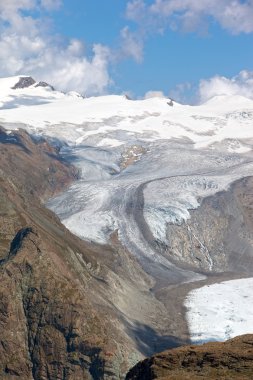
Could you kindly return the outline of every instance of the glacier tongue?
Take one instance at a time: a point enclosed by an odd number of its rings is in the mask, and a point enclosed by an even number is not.
[[[228,188],[232,182],[253,172],[253,164],[250,158],[228,153],[218,154],[213,151],[197,150],[190,146],[181,145],[177,141],[177,149],[174,142],[159,141],[148,145],[148,152],[132,165],[120,170],[119,154],[120,150],[116,154],[117,149],[108,147],[105,151],[99,152],[98,148],[92,150],[92,155],[82,153],[78,154],[77,164],[82,170],[82,179],[71,186],[67,192],[51,200],[48,205],[60,216],[66,226],[73,232],[82,238],[101,243],[106,243],[109,239],[112,232],[117,230],[121,241],[129,250],[138,255],[147,255],[159,260],[160,250],[156,251],[154,241],[158,246],[170,244],[167,240],[167,223],[174,223],[180,224],[190,218],[190,210],[198,207],[201,199]],[[105,158],[104,163],[100,162],[100,156]],[[159,159],[155,159],[158,155]]]

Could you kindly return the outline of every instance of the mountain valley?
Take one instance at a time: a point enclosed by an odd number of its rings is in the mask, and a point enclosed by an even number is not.
[[[253,310],[246,311],[247,299],[250,300],[250,283],[253,271],[253,163],[252,144],[253,100],[241,97],[217,97],[200,106],[182,105],[167,99],[130,100],[123,96],[109,96],[85,98],[76,93],[60,93],[47,83],[37,82],[28,76],[0,79],[0,227],[0,267],[2,278],[0,290],[0,377],[4,379],[113,379],[124,379],[129,369],[146,356],[186,344],[228,339],[251,332],[248,327],[253,321]],[[238,287],[244,290],[239,301],[233,301],[233,291],[228,291],[222,300],[227,313],[221,314],[226,331],[208,331],[208,337],[203,328],[204,319],[218,311],[199,296],[198,290],[220,285],[217,292],[222,293],[223,284],[241,280]],[[242,311],[241,321],[232,321],[237,312],[236,302]],[[196,326],[196,312],[201,318]]]

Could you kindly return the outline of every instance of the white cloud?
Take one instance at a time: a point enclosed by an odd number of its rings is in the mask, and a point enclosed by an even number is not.
[[[58,36],[50,37],[50,30],[46,30],[43,21],[23,14],[24,10],[40,9],[42,6],[48,10],[55,9],[61,5],[61,1],[45,0],[0,0],[0,22],[2,19],[2,24],[0,38],[0,75],[5,76],[16,75],[20,74],[31,75],[40,80],[46,81],[54,85],[57,89],[65,91],[74,90],[90,95],[104,93],[111,82],[108,70],[110,58],[110,50],[106,47],[98,44],[94,45],[90,54],[85,54],[83,43],[76,39],[65,41]]]
[[[62,3],[62,1],[60,0],[40,0],[40,3],[42,7],[50,11],[53,10],[59,9],[61,7]]]
[[[125,34],[126,50],[138,63],[143,57],[143,51],[145,39],[150,35],[155,34],[163,34],[168,28],[174,31],[181,30],[179,31],[190,32],[197,31],[206,34],[210,23],[214,21],[231,34],[249,33],[253,33],[253,0],[158,0],[131,0],[127,2],[125,17],[138,26],[133,32],[127,27],[123,30]]]
[[[186,31],[201,30],[207,26],[211,19],[219,23],[221,27],[233,34],[246,33],[253,33],[253,0],[247,0],[243,1],[239,0],[178,0],[155,0],[149,4],[143,0],[130,0],[127,5],[126,14],[127,18],[138,23],[142,28],[144,24],[149,24],[149,30],[152,23],[154,27],[153,32],[159,30],[158,26],[162,29],[168,27],[172,29],[183,29]]]
[[[121,58],[128,57],[132,57],[135,61],[139,63],[142,61],[143,57],[143,41],[141,37],[136,34],[130,31],[128,27],[126,27],[121,30],[121,43],[120,54]]]
[[[143,0],[132,0],[127,3],[126,11],[126,15],[129,19],[137,21],[138,20],[142,19],[143,16],[146,15],[147,11],[147,6]]]
[[[25,9],[28,10],[34,8],[36,4],[36,0],[7,0],[9,1],[4,0],[0,0],[0,12],[7,12],[5,13],[11,12],[15,12],[21,9]]]
[[[161,91],[149,91],[144,95],[144,99],[148,99],[157,97],[160,98],[165,98],[165,96],[163,92]]]
[[[222,76],[215,76],[209,79],[205,80],[201,80],[199,86],[199,98],[200,102],[204,102],[213,97],[219,95],[239,95],[247,97],[253,99],[253,72],[248,71],[244,70],[239,73],[238,75],[231,78],[227,78]]]

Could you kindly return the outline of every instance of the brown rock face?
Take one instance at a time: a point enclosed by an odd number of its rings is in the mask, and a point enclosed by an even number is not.
[[[233,183],[228,191],[223,191],[202,200],[200,207],[191,211],[191,218],[180,226],[176,225],[168,225],[168,238],[170,245],[166,254],[180,264],[184,263],[201,270],[213,272],[224,272],[228,271],[241,272],[252,274],[253,266],[253,234],[252,213],[253,191],[253,177],[249,177],[239,180]]]
[[[47,245],[43,246],[38,233],[30,227],[19,231],[12,243],[13,248],[1,264],[1,274],[2,284],[0,294],[0,326],[1,330],[0,361],[1,378],[7,378],[11,374],[26,379],[62,379],[67,378],[71,379],[80,378],[89,379],[92,362],[99,361],[100,346],[103,345],[103,333],[100,323],[91,307],[78,288],[66,277],[60,275],[47,255]]]
[[[201,346],[187,346],[163,352],[141,362],[137,364],[134,368],[130,370],[126,377],[126,380],[183,380],[206,379],[210,380],[219,379],[227,380],[234,379],[238,380],[253,379],[253,335],[245,335],[230,340],[224,343],[208,343]]]

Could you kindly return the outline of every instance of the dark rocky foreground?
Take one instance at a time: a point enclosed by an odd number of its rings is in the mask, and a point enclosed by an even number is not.
[[[130,370],[126,377],[126,380],[151,380],[155,379],[160,380],[186,380],[205,379],[212,380],[216,379],[229,380],[233,379],[238,380],[253,379],[253,335],[245,335],[229,340],[224,343],[208,343],[201,346],[187,346],[166,351],[156,355],[137,364],[134,368]]]

